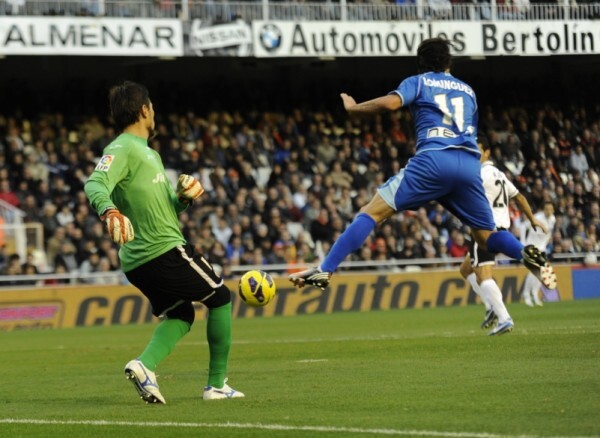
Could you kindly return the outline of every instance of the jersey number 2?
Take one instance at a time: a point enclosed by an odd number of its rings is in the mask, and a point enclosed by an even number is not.
[[[464,104],[463,97],[455,97],[450,99],[450,103],[453,108],[453,112],[451,112],[448,106],[447,98],[447,94],[434,94],[434,99],[439,108],[444,115],[442,122],[447,125],[452,125],[453,119],[461,133],[463,131],[464,121]]]
[[[506,206],[508,202],[508,200],[505,187],[506,183],[504,180],[499,179],[495,181],[495,185],[500,187],[500,192],[499,192],[497,197],[495,198],[493,203],[493,207],[498,208],[500,208]]]

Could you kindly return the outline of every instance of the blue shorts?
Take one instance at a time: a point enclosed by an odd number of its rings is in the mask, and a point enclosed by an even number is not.
[[[453,148],[449,149],[425,151],[410,159],[406,167],[378,188],[378,192],[385,202],[396,211],[411,210],[416,210],[432,201],[437,201],[458,218],[465,224],[474,229],[495,230],[495,224],[491,208],[485,194],[481,177],[481,165],[478,155],[462,149]]]

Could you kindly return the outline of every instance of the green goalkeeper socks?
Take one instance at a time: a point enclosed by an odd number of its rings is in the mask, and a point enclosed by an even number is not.
[[[168,319],[161,322],[156,328],[151,339],[143,353],[138,358],[150,371],[154,371],[159,363],[169,355],[177,343],[190,329],[190,324],[184,321],[177,319]]]
[[[231,302],[226,305],[208,310],[207,329],[207,338],[210,353],[208,385],[219,388],[223,387],[226,373],[231,342]],[[151,339],[143,353],[137,358],[151,371],[155,371],[158,364],[169,355],[177,343],[190,329],[190,324],[179,319],[170,319],[163,321],[157,326]]]
[[[208,310],[207,329],[207,339],[209,346],[210,356],[209,367],[208,386],[219,388],[223,387],[226,373],[231,342],[231,302],[226,305]]]

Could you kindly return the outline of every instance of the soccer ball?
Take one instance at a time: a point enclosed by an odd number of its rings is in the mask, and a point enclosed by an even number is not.
[[[245,273],[240,280],[238,287],[238,293],[241,299],[247,304],[253,307],[261,307],[266,305],[274,298],[276,291],[276,286],[271,276],[266,272],[257,270],[253,270]]]

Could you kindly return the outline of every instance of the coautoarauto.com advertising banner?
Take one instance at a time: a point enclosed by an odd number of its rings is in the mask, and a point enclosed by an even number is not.
[[[230,279],[226,283],[232,292],[233,316],[237,318],[284,316],[351,311],[364,311],[455,306],[465,306],[479,301],[469,285],[456,270],[409,273],[393,273],[361,274],[341,273],[333,277],[330,287],[324,292],[314,287],[296,288],[284,277],[276,278],[277,292],[275,299],[263,308],[248,307],[237,295],[237,283]],[[31,289],[0,290],[0,332],[25,329],[44,328],[60,328],[148,323],[154,320],[148,300],[133,286],[67,286],[59,288],[52,287]],[[506,302],[510,303],[519,302],[527,270],[521,267],[495,269],[494,274]],[[545,296],[547,300],[572,300],[574,296],[570,266],[557,266],[558,289]],[[206,317],[206,310],[202,304],[196,303],[197,319]],[[600,270],[593,270],[596,280]]]
[[[410,56],[415,54],[419,43],[424,39],[432,37],[444,37],[453,41],[456,55],[476,56],[520,55],[531,56],[600,54],[600,21],[501,21],[495,22],[483,21],[463,22],[451,21],[429,22],[382,22],[304,21],[300,22],[282,21],[253,21],[254,52],[256,57],[335,57],[358,56]]]

